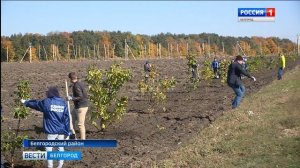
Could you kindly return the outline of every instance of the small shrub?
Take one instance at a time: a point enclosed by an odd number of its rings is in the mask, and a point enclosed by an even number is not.
[[[161,78],[161,76],[157,71],[156,67],[153,64],[152,67],[149,77],[149,78],[146,83],[145,79],[138,82],[138,89],[142,96],[146,97],[146,98],[148,101],[149,106],[149,110],[153,110],[154,106],[159,105],[161,105],[165,103],[167,99],[166,92],[175,87],[176,83],[176,81],[174,77],[171,77],[170,79],[166,77],[165,78]]]
[[[94,107],[91,116],[92,124],[99,129],[104,129],[110,124],[116,120],[120,119],[123,116],[127,109],[128,97],[126,96],[118,96],[119,91],[124,84],[131,79],[132,75],[131,71],[127,69],[122,68],[119,63],[115,63],[106,71],[98,68],[94,65],[89,67],[88,70],[86,80],[89,86],[89,94],[90,92],[89,100],[93,103]]]
[[[15,100],[15,105],[13,113],[13,117],[18,120],[18,122],[17,127],[13,133],[9,132],[5,132],[1,133],[1,151],[6,152],[10,151],[11,167],[14,167],[14,157],[15,151],[16,149],[20,149],[22,147],[22,143],[24,139],[28,138],[28,136],[26,135],[19,135],[20,129],[20,125],[22,120],[26,119],[29,114],[29,110],[22,104],[20,100],[22,99],[26,100],[30,98],[30,88],[29,81],[21,81],[17,87],[18,91],[14,93],[18,96]]]

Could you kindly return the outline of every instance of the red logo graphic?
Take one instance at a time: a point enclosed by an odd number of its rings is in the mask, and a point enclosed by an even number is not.
[[[275,17],[275,8],[266,8],[266,13],[267,17]]]

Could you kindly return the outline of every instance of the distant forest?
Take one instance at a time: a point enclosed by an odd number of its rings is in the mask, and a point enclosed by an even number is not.
[[[113,32],[103,31],[85,31],[75,31],[71,33],[67,32],[51,32],[46,35],[34,34],[29,33],[25,34],[14,34],[9,37],[5,36],[1,36],[1,63],[8,60],[9,62],[20,61],[24,56],[24,60],[29,60],[29,52],[33,61],[37,60],[56,60],[77,59],[88,58],[92,59],[123,58],[134,58],[177,57],[189,55],[204,56],[211,56],[209,57],[235,55],[240,54],[249,56],[270,55],[276,55],[281,52],[287,54],[291,54],[295,52],[296,44],[288,39],[281,39],[277,37],[270,37],[266,38],[253,36],[254,37],[242,37],[220,36],[216,34],[203,33],[199,34],[179,34],[163,33],[155,35],[143,35],[139,34],[135,35],[130,32],[112,31]]]

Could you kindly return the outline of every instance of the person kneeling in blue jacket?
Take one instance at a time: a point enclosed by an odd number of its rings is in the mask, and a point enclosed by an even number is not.
[[[64,99],[60,97],[59,93],[58,88],[54,86],[55,87],[49,87],[49,89],[46,93],[47,98],[43,100],[39,101],[40,100],[23,100],[22,98],[21,102],[27,107],[43,112],[43,127],[44,131],[47,135],[47,139],[50,140],[64,140],[64,135],[68,136],[69,135],[70,127],[70,120],[69,115],[68,108]],[[47,160],[48,168],[52,168],[53,166],[53,160]],[[58,168],[62,168],[63,164],[63,160],[59,160],[59,163]],[[48,151],[52,151],[52,147],[46,147],[47,152]],[[64,147],[59,147],[58,151],[64,151]]]

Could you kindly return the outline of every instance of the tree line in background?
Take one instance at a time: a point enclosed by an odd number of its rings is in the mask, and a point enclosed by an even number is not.
[[[1,36],[1,62],[7,61],[11,62],[23,60],[29,60],[29,53],[32,60],[61,60],[86,58],[95,59],[122,58],[151,58],[178,57],[190,55],[204,56],[208,57],[244,54],[249,56],[266,55],[275,55],[281,52],[288,54],[294,53],[297,45],[288,39],[281,39],[277,37],[270,37],[266,38],[260,37],[240,37],[220,36],[216,34],[211,34],[205,33],[184,35],[186,34],[179,34],[163,33],[151,36],[139,34],[135,35],[130,32],[112,31],[114,32],[102,31],[75,31],[71,33],[65,32],[52,32],[45,35],[26,33],[28,34],[14,34],[9,37],[5,36]]]

